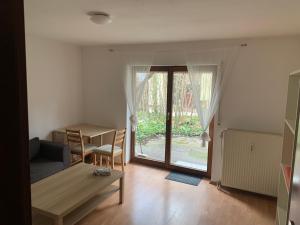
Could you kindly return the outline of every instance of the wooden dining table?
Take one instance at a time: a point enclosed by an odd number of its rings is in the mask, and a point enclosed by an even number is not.
[[[115,131],[115,129],[113,128],[108,128],[97,125],[90,124],[84,123],[80,123],[82,124],[77,124],[68,126],[54,130],[52,133],[52,138],[54,142],[65,142],[66,129],[79,130],[81,130],[83,138],[87,138],[88,142],[91,143],[92,143],[92,139],[98,137],[100,138],[100,147],[103,143],[103,135],[111,133]]]

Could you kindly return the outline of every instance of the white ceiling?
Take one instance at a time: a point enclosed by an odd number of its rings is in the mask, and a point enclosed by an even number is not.
[[[199,40],[252,37],[273,36],[300,34],[300,0],[294,0],[46,0],[25,0],[25,20],[27,33],[84,45],[103,44],[153,43],[158,42],[192,41]],[[113,23],[104,25],[97,25],[92,23],[86,13],[95,10],[103,11],[112,15]]]

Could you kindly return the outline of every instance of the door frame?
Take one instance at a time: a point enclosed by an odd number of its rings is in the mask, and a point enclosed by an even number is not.
[[[1,224],[10,225],[22,224],[23,225],[31,225],[31,199],[30,180],[29,157],[28,122],[27,97],[26,66],[25,36],[24,17],[24,7],[23,0],[3,0],[0,7],[1,29],[1,71],[2,75],[0,92],[1,96],[1,113],[2,123],[0,149],[1,147],[1,155],[0,174],[2,182],[1,185],[1,199],[0,204]]]
[[[166,169],[195,175],[200,176],[204,176],[209,178],[211,177],[212,157],[213,148],[214,126],[214,117],[209,126],[209,135],[211,140],[208,144],[208,151],[207,170],[206,172],[184,167],[177,166],[170,163],[171,159],[171,138],[172,132],[171,134],[172,124],[172,116],[168,116],[168,112],[172,112],[172,94],[168,94],[167,104],[166,127],[165,157],[165,161],[158,161],[154,159],[146,159],[135,156],[135,131],[131,130],[130,147],[130,162],[135,163]],[[173,72],[187,72],[187,66],[151,66],[150,72],[168,72],[168,76],[167,93],[173,93],[173,77],[174,79]]]

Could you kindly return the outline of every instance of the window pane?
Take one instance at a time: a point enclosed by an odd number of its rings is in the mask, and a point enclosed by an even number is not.
[[[173,100],[172,123],[171,157],[171,164],[203,171],[207,171],[208,147],[208,142],[205,147],[202,147],[202,141],[200,137],[203,129],[200,125],[199,118],[194,104],[191,84],[189,78],[188,73],[184,72],[175,72],[173,82]],[[213,73],[202,73],[200,85],[201,85],[201,91],[200,95],[201,103],[208,107],[211,98],[212,78]]]
[[[165,161],[165,143],[166,121],[166,113],[167,91],[167,72],[154,72],[153,76],[150,79],[147,83],[145,87],[139,107],[138,114],[138,123],[136,133],[135,152],[135,156],[150,159],[161,161]]]

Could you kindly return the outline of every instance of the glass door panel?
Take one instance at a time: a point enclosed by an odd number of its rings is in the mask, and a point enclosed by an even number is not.
[[[211,154],[212,144],[206,142],[204,147],[200,136],[204,129],[200,125],[198,115],[193,101],[192,88],[186,67],[180,66],[176,67],[168,66],[153,66],[151,69],[151,78],[147,81],[141,97],[138,109],[137,118],[137,128],[134,133],[133,160],[150,165],[186,172],[201,174],[210,175],[211,161]],[[201,92],[199,97],[201,105],[204,109],[208,107],[211,99],[212,87],[215,71],[215,67],[206,65],[200,73],[199,82]],[[147,78],[146,74],[142,72],[137,72],[136,77],[136,83],[140,82]],[[213,126],[211,126],[211,132],[213,132]]]
[[[207,171],[208,153],[208,143],[204,146],[202,146],[202,141],[199,136],[202,132],[197,112],[193,102],[192,87],[187,72],[174,72],[173,76],[172,119],[171,148],[171,157],[170,163],[176,166],[194,169],[196,170]],[[208,99],[210,99],[211,95],[212,73],[202,77],[206,80],[202,83],[205,85],[201,94],[202,104],[207,104]]]
[[[135,150],[135,156],[141,158],[149,159],[159,161],[165,161],[166,126],[167,96],[168,72],[152,72],[152,76],[147,83],[144,91],[142,97],[138,110],[138,120],[136,133]]]

